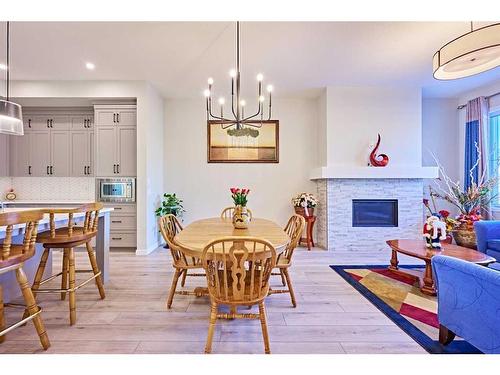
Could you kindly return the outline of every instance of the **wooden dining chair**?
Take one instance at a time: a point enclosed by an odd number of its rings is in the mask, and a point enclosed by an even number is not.
[[[5,231],[6,235],[1,244],[0,261],[0,275],[14,270],[25,302],[22,306],[26,309],[26,313],[21,320],[5,328],[4,307],[1,285],[0,288],[0,342],[4,341],[6,334],[12,330],[32,320],[39,337],[40,343],[45,350],[50,347],[50,342],[41,317],[41,309],[37,304],[33,293],[29,285],[26,275],[23,270],[23,263],[35,255],[35,244],[39,220],[43,219],[43,212],[36,210],[19,212],[0,213],[0,227],[6,227]],[[13,244],[13,233],[18,231],[22,232],[24,230],[22,244]],[[8,304],[4,306],[21,306],[16,304]],[[24,227],[20,230],[19,226]]]
[[[303,216],[295,214],[289,218],[289,220],[284,230],[290,238],[290,240],[285,249],[285,251],[279,254],[276,266],[277,272],[273,272],[272,275],[281,275],[282,284],[288,288],[286,289],[274,289],[270,290],[269,294],[288,293],[290,294],[291,300],[293,307],[296,307],[296,301],[290,276],[288,270],[292,264],[292,256],[295,249],[298,245],[305,226],[305,220]]]
[[[269,279],[276,262],[276,250],[269,241],[252,237],[237,237],[224,237],[211,242],[203,249],[202,263],[206,273],[208,287],[211,303],[211,309],[208,333],[205,349],[205,353],[211,353],[212,340],[217,319],[260,319],[266,354],[270,354],[269,339],[267,327],[264,300],[269,290]],[[259,314],[247,314],[237,313],[237,306],[252,306],[259,305]],[[219,313],[217,307],[221,304],[231,306],[231,313]]]
[[[65,299],[67,292],[69,296],[70,325],[76,324],[76,291],[94,279],[101,299],[105,299],[105,293],[100,271],[98,267],[94,251],[90,243],[91,240],[97,236],[98,220],[99,212],[103,207],[102,203],[94,203],[83,205],[77,208],[66,208],[44,209],[44,212],[49,215],[50,221],[50,231],[43,232],[38,235],[36,241],[43,244],[44,250],[33,282],[32,289],[34,294],[41,293],[61,293],[61,300]],[[50,250],[55,248],[59,248],[63,249],[62,271],[43,280],[42,279]],[[74,248],[81,245],[85,245],[92,270],[75,269],[75,253]],[[58,277],[61,276],[61,289],[56,289],[40,288],[40,286]],[[67,215],[67,227],[56,228],[55,223],[55,215]],[[76,286],[76,273],[92,273],[92,276]],[[78,214],[84,214],[84,220],[82,226],[75,224],[74,217]]]
[[[220,214],[221,219],[232,219],[235,208],[234,206],[232,207],[228,207],[222,210],[221,215]],[[250,220],[253,218],[252,211],[248,208],[247,207],[248,214],[249,212]]]
[[[182,275],[181,286],[184,287],[186,278],[188,276],[198,277],[201,276],[205,276],[205,272],[194,273],[190,271],[197,270],[203,270],[202,264],[200,259],[186,256],[181,247],[175,242],[174,238],[183,228],[176,216],[170,214],[160,217],[159,222],[160,231],[164,239],[168,245],[171,253],[173,262],[172,264],[175,270],[167,302],[167,308],[171,308],[173,300],[175,294],[182,295],[200,295],[199,289],[196,291],[176,291],[178,280]]]

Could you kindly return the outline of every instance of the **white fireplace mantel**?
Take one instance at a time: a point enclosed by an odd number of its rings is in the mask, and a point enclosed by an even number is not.
[[[371,179],[375,178],[384,179],[396,179],[405,178],[409,179],[413,178],[418,179],[433,179],[439,177],[438,167],[406,166],[390,166],[385,167],[353,166],[338,166],[322,167],[314,169],[310,176],[310,180],[333,179]]]

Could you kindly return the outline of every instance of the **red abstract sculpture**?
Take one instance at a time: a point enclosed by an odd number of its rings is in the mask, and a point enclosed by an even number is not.
[[[389,161],[389,157],[385,154],[376,155],[376,153],[379,147],[381,140],[380,134],[378,134],[378,140],[374,148],[370,154],[370,165],[376,167],[386,167]]]

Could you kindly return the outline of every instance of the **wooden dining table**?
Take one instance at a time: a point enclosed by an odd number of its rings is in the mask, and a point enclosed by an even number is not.
[[[244,237],[255,237],[268,240],[274,247],[277,254],[283,253],[290,239],[282,227],[270,220],[259,218],[252,218],[247,229],[234,229],[231,218],[225,219],[218,217],[199,220],[193,222],[186,227],[178,234],[174,238],[175,242],[181,246],[185,255],[201,258],[205,246],[210,242],[218,238],[231,236]]]

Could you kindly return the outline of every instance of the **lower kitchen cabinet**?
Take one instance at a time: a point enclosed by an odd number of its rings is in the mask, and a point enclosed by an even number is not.
[[[136,204],[132,203],[124,203],[120,204],[116,203],[104,203],[104,207],[112,207],[115,209],[111,212],[110,219],[110,247],[131,248],[136,248],[137,244],[137,238],[136,231],[137,225]]]

